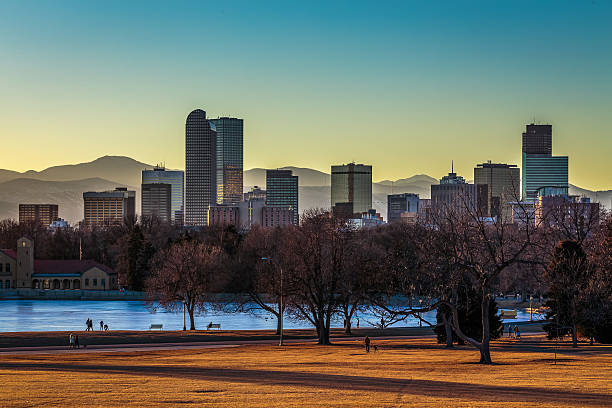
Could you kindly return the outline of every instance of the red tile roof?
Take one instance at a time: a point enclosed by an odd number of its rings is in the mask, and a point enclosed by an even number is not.
[[[81,274],[94,267],[96,267],[110,274],[116,273],[112,269],[93,260],[34,260],[34,274]]]
[[[0,249],[0,252],[2,252],[6,255],[14,259],[18,258],[17,257],[17,255],[15,251],[11,249]]]

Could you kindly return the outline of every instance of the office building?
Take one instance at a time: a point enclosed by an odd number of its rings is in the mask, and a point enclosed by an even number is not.
[[[546,125],[530,124],[526,126],[526,130],[522,135],[522,152],[529,154],[552,155],[552,125]]]
[[[209,207],[208,214],[208,220],[207,222],[209,227],[214,227],[227,226],[232,225],[237,227],[240,226],[240,210],[238,206],[234,205],[229,205],[217,204],[217,205]]]
[[[351,163],[344,165],[339,165],[331,166],[331,205],[332,209],[342,203],[347,203],[352,210],[348,209],[354,214],[360,214],[369,211],[372,207],[372,166],[360,164]],[[343,204],[343,212],[346,211],[347,204]]]
[[[393,194],[387,196],[387,219],[389,223],[402,221],[402,213],[411,213],[416,215],[419,209],[419,198],[418,194],[408,193],[403,193],[401,194]]]
[[[184,171],[168,170],[161,166],[157,166],[150,170],[142,170],[142,185],[161,184],[168,184],[171,186],[170,191],[171,198],[170,211],[170,218],[169,220],[177,225],[183,225],[184,221]],[[141,213],[145,216],[145,209],[144,196],[142,193],[142,202],[141,200],[142,209]]]
[[[294,211],[288,208],[272,207],[264,206],[262,209],[262,216],[261,225],[264,227],[278,227],[291,225],[295,223]]]
[[[265,205],[268,207],[284,208],[293,211],[293,224],[298,226],[299,222],[298,197],[298,176],[292,175],[292,170],[266,170],[266,194]]]
[[[207,225],[209,207],[217,202],[216,187],[217,180],[216,175],[217,164],[216,159],[216,144],[217,138],[215,125],[206,118],[206,112],[197,108],[189,114],[186,120],[185,134],[186,138],[185,189],[185,226],[203,226]]]
[[[526,126],[526,130],[522,135],[522,170],[523,174],[522,183],[522,201],[534,202],[537,198],[536,192],[539,188],[547,186],[568,187],[568,156],[552,156],[552,125],[540,125],[530,124]]]
[[[243,200],[245,201],[253,199],[261,199],[265,200],[266,196],[266,191],[257,186],[254,186],[247,192],[243,194]]]
[[[209,120],[214,124],[217,136],[216,143],[216,185],[217,193],[216,202],[219,204],[236,204],[241,201],[243,192],[243,119],[224,117]]]
[[[552,187],[564,189],[569,189],[568,174],[568,156],[548,156],[523,154],[523,200],[533,202],[537,200],[537,190],[543,187]]]
[[[142,217],[156,217],[165,222],[172,222],[172,185],[165,183],[152,183],[150,184],[142,184],[141,189],[141,213]]]
[[[96,192],[87,192],[83,193],[84,207],[84,217],[83,221],[85,226],[100,226],[117,225],[122,223],[126,220],[135,218],[135,191],[128,191],[127,188],[118,187],[114,191]]]
[[[478,164],[474,171],[474,184],[487,185],[487,191],[486,214],[490,217],[501,217],[511,222],[512,212],[511,206],[507,203],[520,200],[520,171],[516,165],[496,163],[489,161],[486,163]]]
[[[54,221],[59,219],[58,212],[58,204],[19,204],[19,223],[35,223],[47,227]]]
[[[463,177],[459,176],[452,170],[449,174],[441,178],[439,185],[431,185],[431,200],[432,206],[438,210],[446,211],[450,210],[458,212],[471,211],[477,211],[480,216],[487,216],[487,202],[488,192],[487,185],[477,184],[468,184]]]

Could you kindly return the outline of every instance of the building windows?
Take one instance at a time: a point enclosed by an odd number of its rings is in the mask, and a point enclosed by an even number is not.
[[[89,286],[89,279],[87,279],[89,278],[85,279],[85,285],[86,287]]]
[[[105,285],[105,279],[101,279],[101,287],[103,287],[104,289]]]
[[[93,280],[93,286],[96,287],[97,287],[97,280],[95,277]]]
[[[10,273],[11,272],[10,268],[10,264],[8,263],[5,264],[5,269],[6,273]]]

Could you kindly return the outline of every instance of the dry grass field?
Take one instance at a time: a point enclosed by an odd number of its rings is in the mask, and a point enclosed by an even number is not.
[[[439,406],[470,407],[478,406],[513,407],[612,406],[612,347],[584,345],[576,351],[566,345],[561,347],[555,364],[552,344],[531,336],[520,341],[503,340],[496,343],[493,352],[494,366],[476,365],[478,354],[467,346],[448,351],[430,339],[378,341],[379,351],[366,354],[359,342],[350,342],[324,347],[308,344],[292,344],[281,348],[269,345],[253,345],[230,348],[142,352],[49,354],[0,356],[0,407],[56,406],[61,407],[97,406],[196,407],[327,407],[386,407]]]

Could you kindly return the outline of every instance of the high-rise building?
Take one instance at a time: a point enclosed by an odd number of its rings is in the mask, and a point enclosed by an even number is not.
[[[537,189],[548,186],[566,188],[569,186],[568,181],[568,156],[552,156],[552,125],[540,125],[530,124],[526,126],[526,130],[522,135],[522,170],[523,174],[522,183],[522,201],[534,202],[537,197]]]
[[[416,215],[419,209],[419,195],[411,193],[404,193],[400,194],[387,195],[387,219],[389,223],[394,222],[398,222],[402,220],[402,213],[412,213]]]
[[[83,192],[84,208],[84,224],[87,226],[104,226],[121,224],[128,219],[133,219],[135,216],[135,191],[128,191],[127,188],[118,187],[114,191],[96,192]]]
[[[331,205],[333,210],[339,203],[343,209],[345,213],[347,204],[352,206],[352,214],[359,214],[367,212],[372,208],[372,166],[360,164],[351,163],[344,165],[337,165],[331,166]]]
[[[141,215],[144,217],[152,217],[154,216],[165,222],[172,222],[172,185],[165,183],[151,183],[149,184],[142,184],[141,189],[141,204],[142,208]]]
[[[486,204],[488,217],[502,217],[506,220],[510,221],[512,216],[512,208],[508,203],[520,200],[520,171],[516,165],[496,163],[489,161],[486,163],[478,164],[474,171],[474,184],[488,185],[487,190],[488,195]]]
[[[217,193],[216,202],[219,204],[236,204],[241,201],[243,192],[243,119],[224,117],[209,120],[215,125],[217,134],[216,147],[216,175]]]
[[[186,152],[185,175],[185,226],[207,226],[208,212],[208,206],[216,204],[216,173],[217,163],[216,158],[217,154],[216,147],[217,137],[215,125],[207,119],[205,111],[197,109],[189,114],[186,120]]]
[[[534,202],[537,198],[537,190],[546,187],[552,187],[564,189],[568,189],[569,185],[568,180],[568,156],[556,156],[530,155],[523,153],[523,201]]]
[[[476,211],[483,216],[486,216],[487,208],[488,186],[480,184],[468,184],[463,177],[459,176],[452,171],[446,176],[442,177],[439,185],[431,185],[431,199],[432,207],[444,211],[451,210],[459,212],[470,211]]]
[[[530,124],[526,126],[526,130],[522,135],[522,153],[533,154],[552,155],[552,125],[546,125]]]
[[[19,204],[19,223],[36,223],[46,227],[50,226],[52,222],[59,219],[58,212],[58,204]]]
[[[292,170],[266,170],[266,194],[265,205],[268,207],[275,207],[288,209],[293,211],[293,224],[298,225],[299,221],[298,198],[298,176],[292,175]]]
[[[150,170],[142,170],[142,185],[159,184],[169,184],[171,187],[170,192],[171,196],[170,215],[169,221],[178,225],[183,225],[184,221],[184,171],[167,170],[162,166],[157,166]],[[145,215],[145,209],[144,194],[142,194],[142,199],[141,203],[142,207],[142,215]]]

